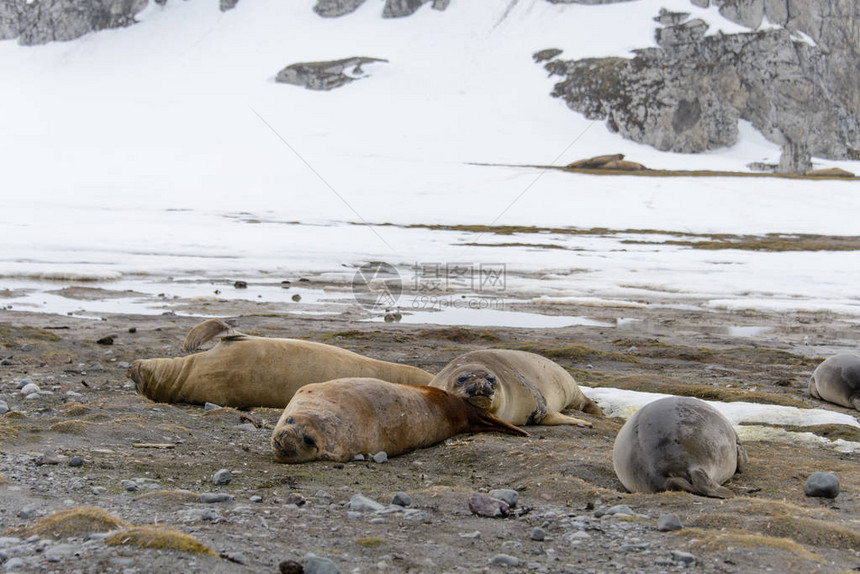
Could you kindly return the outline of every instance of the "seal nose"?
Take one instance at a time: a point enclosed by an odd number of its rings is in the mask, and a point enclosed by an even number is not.
[[[276,459],[283,462],[290,462],[296,459],[299,453],[297,444],[298,428],[294,425],[290,425],[279,429],[272,435],[271,444],[273,453]]]
[[[126,376],[135,383],[135,387],[138,393],[142,392],[143,385],[143,381],[141,376],[141,372],[142,360],[135,360],[131,365],[126,372]]]
[[[485,378],[481,378],[466,385],[465,390],[469,397],[487,397],[492,395],[494,391],[493,385],[489,383]]]

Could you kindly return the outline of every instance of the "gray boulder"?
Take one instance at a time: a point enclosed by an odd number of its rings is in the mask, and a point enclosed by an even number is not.
[[[544,65],[550,73],[565,78],[554,87],[553,95],[564,99],[568,106],[591,119],[606,120],[608,127],[627,138],[666,151],[693,153],[730,146],[738,139],[738,119],[748,120],[769,140],[783,147],[785,154],[778,170],[786,172],[802,172],[811,168],[810,155],[835,159],[851,159],[860,155],[860,109],[856,102],[857,82],[849,86],[834,77],[832,53],[795,38],[787,28],[728,35],[707,35],[708,25],[697,18],[659,28],[655,36],[659,47],[636,50],[634,58],[597,58],[567,61],[556,58]],[[856,70],[860,62],[855,53],[849,67]],[[662,20],[673,20],[664,12]],[[853,40],[842,39],[843,45]]]
[[[388,61],[383,59],[363,57],[353,57],[340,60],[300,63],[290,65],[281,70],[276,76],[276,82],[298,85],[314,90],[330,90],[341,87],[356,80],[367,76],[362,68],[364,64]]]
[[[323,17],[337,17],[348,14],[354,11],[363,4],[365,0],[318,0],[313,9],[317,14]]]

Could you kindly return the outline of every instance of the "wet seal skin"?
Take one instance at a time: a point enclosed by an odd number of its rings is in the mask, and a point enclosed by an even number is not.
[[[572,409],[602,416],[602,412],[594,402],[583,394],[572,376],[560,365],[542,356],[524,351],[491,349],[470,352],[456,358],[440,371],[429,384],[460,396],[477,406],[484,408],[503,420],[518,425],[567,425],[592,426],[590,422],[561,414],[561,410]]]
[[[185,349],[192,350],[220,334],[221,339],[212,349],[180,358],[156,358],[133,361],[126,375],[135,382],[137,392],[157,402],[199,404],[210,403],[238,408],[261,407],[285,408],[298,389],[308,384],[346,377],[372,377],[395,383],[411,385],[426,385],[433,378],[431,374],[415,367],[377,360],[332,345],[293,339],[256,337],[236,332],[230,325],[218,319],[210,319],[194,327],[185,339]]]
[[[273,455],[278,462],[295,463],[322,460],[343,462],[351,460],[356,454],[384,452],[392,456],[431,446],[457,434],[494,431],[521,436],[530,436],[526,432],[506,422],[454,395],[433,387],[399,385],[371,378],[346,378],[304,386],[296,394],[284,410],[272,434],[271,441]]]
[[[613,450],[613,463],[616,474],[625,488],[632,492],[658,492],[670,490],[680,490],[699,495],[717,498],[729,498],[734,494],[722,485],[736,473],[742,471],[747,462],[747,454],[730,422],[714,408],[702,400],[686,397],[666,397],[645,405],[628,420],[617,435]]]

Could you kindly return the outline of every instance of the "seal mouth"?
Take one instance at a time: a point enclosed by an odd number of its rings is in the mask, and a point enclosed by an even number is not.
[[[276,459],[282,462],[290,462],[294,460],[298,457],[298,450],[296,446],[289,436],[283,436],[287,433],[282,432],[277,435],[272,437],[272,445],[273,453]]]
[[[140,371],[142,362],[138,360],[132,363],[126,372],[126,377],[134,382],[137,393],[142,393],[143,387],[143,382]]]

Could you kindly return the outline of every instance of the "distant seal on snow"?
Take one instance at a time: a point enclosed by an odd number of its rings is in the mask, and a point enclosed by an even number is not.
[[[860,357],[844,353],[829,358],[817,366],[810,379],[809,390],[812,397],[850,408],[860,409]]]
[[[630,492],[657,492],[669,490],[681,490],[700,495],[718,498],[732,497],[734,493],[721,485],[747,464],[747,454],[730,422],[714,408],[699,399],[684,397],[667,397],[645,405],[628,420],[616,437],[613,452],[614,469],[620,481]]]
[[[464,398],[473,404],[487,410],[504,421],[517,425],[569,425],[592,426],[590,422],[561,414],[562,409],[576,409],[591,414],[602,415],[602,411],[593,401],[584,395],[572,376],[558,364],[537,354],[522,351],[493,349],[468,352],[454,359],[435,376],[428,385],[441,388]]]
[[[299,388],[307,384],[345,377],[373,377],[394,383],[424,385],[434,378],[431,374],[415,367],[372,359],[338,347],[303,340],[256,337],[235,332],[227,323],[217,319],[210,319],[194,327],[186,338],[185,347],[192,350],[218,334],[226,333],[213,349],[183,357],[136,360],[129,368],[128,377],[133,380],[139,393],[157,402],[211,403],[239,408],[258,407],[284,408]]]
[[[316,460],[349,461],[357,454],[384,452],[391,456],[434,445],[458,433],[496,431],[528,437],[526,432],[501,420],[458,397],[437,388],[394,384],[371,378],[346,378],[305,386],[298,390],[283,412],[271,436],[272,455],[280,462],[298,463]]]

